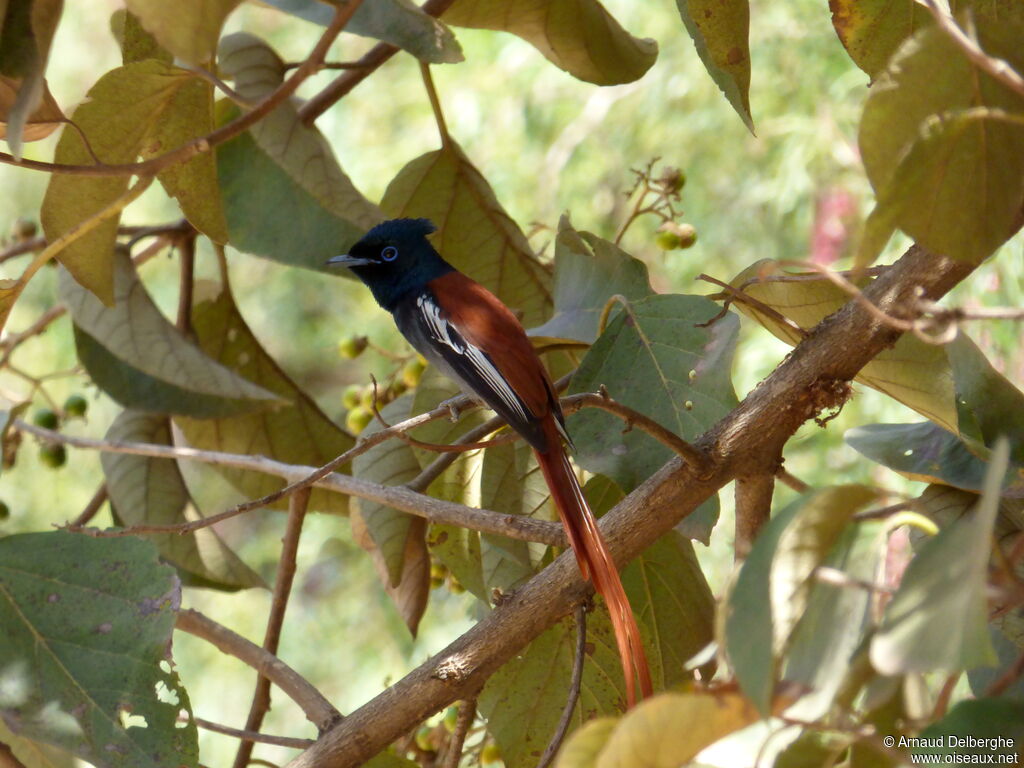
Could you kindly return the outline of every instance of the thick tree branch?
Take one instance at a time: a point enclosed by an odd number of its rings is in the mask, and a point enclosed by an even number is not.
[[[869,360],[894,343],[900,335],[852,301],[821,322],[761,385],[696,443],[696,447],[711,457],[708,472],[700,475],[680,459],[673,459],[624,499],[600,521],[610,550],[620,564],[630,561],[730,480],[762,463],[764,456],[780,456],[784,445],[802,423],[829,406],[829,397],[836,384],[850,381]],[[582,581],[573,555],[567,552],[516,592],[460,638],[345,719],[289,765],[293,768],[337,768],[360,765],[401,735],[405,730],[479,687],[497,669],[589,595],[593,586]],[[927,299],[938,299],[973,270],[972,265],[934,256],[915,246],[865,290],[865,295],[887,314],[899,316],[916,301],[918,289]]]

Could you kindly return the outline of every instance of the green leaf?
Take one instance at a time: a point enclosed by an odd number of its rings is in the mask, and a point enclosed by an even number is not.
[[[177,3],[167,3],[162,0],[126,0],[127,9],[138,17],[143,27],[154,36],[161,45],[177,57],[191,63],[202,64],[212,60],[224,21],[241,0],[189,0]]]
[[[658,50],[655,40],[636,38],[625,31],[597,0],[458,0],[443,14],[444,20],[456,26],[509,32],[527,41],[556,66],[581,80],[601,85],[621,84],[639,79],[654,64]]]
[[[931,15],[927,9],[911,0],[830,0],[829,4],[832,14],[832,23],[840,40],[853,61],[873,80],[884,71],[892,55],[906,39],[916,30],[931,23]]]
[[[428,548],[449,570],[462,585],[486,605],[490,605],[491,595],[484,583],[482,569],[482,559],[479,533],[462,527],[435,524],[430,526],[427,538]]]
[[[185,523],[197,515],[189,507],[188,494],[175,460],[103,452],[101,459],[110,500],[118,521],[126,525],[161,525]],[[230,590],[265,585],[262,579],[253,571],[226,545],[212,528],[205,528],[186,535],[169,533],[151,535],[161,557],[199,580],[203,585]],[[116,417],[104,439],[115,442],[140,442],[165,445],[172,444],[167,417],[126,410]]]
[[[679,11],[685,26],[707,71],[750,131],[755,131],[749,103],[749,90],[751,70],[749,44],[749,0],[676,0]]]
[[[108,72],[89,90],[87,99],[73,112],[72,119],[80,130],[63,131],[53,159],[58,164],[91,164],[95,162],[82,139],[84,133],[96,157],[108,164],[130,163],[165,137],[194,136],[196,126],[182,125],[180,93],[185,89],[209,92],[209,86],[198,82],[192,74],[159,61],[150,59],[126,65]],[[47,239],[52,242],[78,224],[104,209],[128,189],[130,175],[98,177],[54,173],[49,182],[40,217]],[[61,251],[58,258],[79,283],[109,305],[113,302],[113,254],[119,217],[115,215]],[[205,168],[209,161],[197,158],[177,170],[171,170],[164,178],[185,176],[200,181],[205,178],[197,170]],[[196,206],[189,203],[187,212],[206,227],[211,226],[205,218],[196,215]],[[165,122],[175,126],[170,135],[163,126]],[[208,204],[212,211],[215,207],[216,194]],[[209,178],[201,189],[210,191]],[[198,113],[192,112],[190,117],[199,119]]]
[[[914,34],[900,48],[872,88],[860,123],[859,144],[867,173],[880,202],[876,217],[896,225],[930,251],[975,263],[987,257],[1016,230],[1016,219],[1024,198],[1024,99],[974,65],[946,34],[932,25]],[[1024,59],[1019,44],[1021,33],[1011,19],[981,16],[977,32],[982,49],[1024,70]],[[878,254],[862,248],[857,260],[864,264]]]
[[[498,202],[491,187],[453,140],[447,146],[410,161],[390,183],[381,202],[381,207],[389,217],[423,217],[431,219],[440,231],[431,239],[447,261],[485,286],[514,311],[519,312],[524,327],[532,327],[546,320],[551,310],[551,276],[536,258],[523,233]]]
[[[1007,466],[1008,448],[1004,440],[997,448],[985,480],[985,491],[973,514],[964,516],[945,528],[923,545],[908,567],[899,589],[888,606],[881,625],[872,640],[870,654],[872,664],[883,676],[909,672],[956,671],[993,663],[996,659],[988,634],[987,574],[993,531],[999,504],[999,489]]]
[[[250,129],[217,148],[217,166],[231,243],[241,250],[288,264],[338,274],[339,270],[326,268],[326,259],[343,252],[382,218],[381,212],[360,193],[339,166],[330,146],[319,131],[300,122],[294,101],[285,102]],[[235,89],[246,99],[257,100],[274,90],[284,80],[285,64],[265,42],[247,33],[235,33],[221,40],[218,63],[226,76],[235,79]],[[222,123],[236,115],[238,108],[226,104],[222,111]]]
[[[587,232],[579,232],[572,228],[567,216],[562,215],[555,243],[554,315],[548,322],[530,331],[530,336],[556,340],[577,341],[590,344],[597,338],[600,316],[610,298],[619,294],[632,302],[652,295],[646,264],[623,251],[614,244]]]
[[[739,320],[729,313],[705,329],[696,326],[717,315],[717,308],[704,297],[676,295],[655,295],[631,304],[627,310],[618,312],[585,357],[571,383],[570,393],[593,392],[605,384],[612,398],[648,416],[683,439],[693,439],[725,415],[737,403],[729,377]],[[611,477],[628,493],[672,457],[672,450],[636,428],[624,433],[621,419],[590,407],[568,418],[569,430],[577,447],[577,460],[585,469]]]
[[[246,380],[204,354],[161,315],[140,281],[126,252],[119,250],[113,259],[114,275],[113,307],[107,307],[62,270],[60,281],[61,296],[68,307],[76,326],[76,342],[81,360],[95,382],[124,406],[147,411],[185,413],[202,416],[236,413],[270,405],[279,400],[274,394]]]
[[[912,424],[868,424],[845,432],[844,439],[853,448],[866,457],[895,471],[912,480],[937,483],[971,491],[981,491],[987,466],[985,461],[970,451],[964,441],[947,431],[930,422]],[[1018,497],[1024,496],[1024,480],[1019,471],[1010,475],[1009,484],[1003,491],[1003,495]]]
[[[168,64],[172,64],[174,58],[172,54],[161,47],[154,37],[142,27],[137,16],[122,8],[114,11],[110,20],[111,31],[117,40],[122,52],[123,63],[126,64],[147,59],[156,59]]]
[[[192,721],[178,727],[179,712],[192,713],[186,692],[166,662],[176,611],[180,602],[180,586],[172,568],[159,564],[153,544],[134,538],[98,539],[62,532],[14,535],[0,540],[0,624],[6,629],[0,636],[0,656],[4,661],[4,685],[0,693],[0,715],[19,735],[58,746],[97,766],[135,768],[197,765],[197,731]]]
[[[611,734],[598,759],[601,768],[672,768],[689,763],[704,748],[724,737],[742,729],[760,718],[743,696],[736,693],[665,693],[642,702],[625,714]],[[684,724],[700,723],[700,727],[679,727]]]
[[[383,41],[402,48],[422,61],[433,63],[456,63],[464,60],[460,46],[451,30],[443,23],[423,11],[407,0],[376,0],[362,4],[346,25],[345,31]],[[330,4],[314,0],[266,0],[269,4],[281,10],[322,26],[329,25],[334,15],[334,9]]]
[[[595,768],[600,754],[607,742],[612,732],[617,726],[620,718],[612,717],[599,717],[585,723],[571,734],[559,751],[556,760],[556,768]]]
[[[358,518],[367,531],[374,547],[380,552],[387,575],[385,583],[392,587],[397,586],[401,580],[409,533],[414,517],[381,504],[353,497],[350,507],[351,516]],[[378,444],[354,459],[352,463],[352,472],[355,477],[383,485],[401,485],[415,478],[420,473],[420,465],[410,445],[398,439],[390,439]],[[392,425],[409,417],[413,397],[403,396],[381,408],[381,416]],[[368,437],[383,428],[375,419],[363,432],[361,436]]]
[[[561,715],[569,688],[577,635],[575,621],[569,617],[562,620],[532,641],[525,650],[503,666],[488,680],[479,697],[479,707],[488,724],[488,730],[495,738],[507,768],[532,768],[550,740]],[[571,727],[579,727],[590,717],[621,712],[625,703],[624,684],[612,627],[606,608],[602,605],[586,615],[587,641],[580,698],[571,718]]]
[[[865,631],[871,621],[872,593],[855,583],[875,583],[883,550],[880,544],[885,533],[885,521],[863,521],[854,526],[847,526],[822,564],[839,571],[852,581],[846,585],[816,582],[811,585],[806,607],[791,636],[783,676],[784,680],[797,683],[808,690],[789,713],[796,719],[814,720],[828,713],[861,645]]]
[[[196,448],[252,455],[263,455],[286,463],[321,466],[353,446],[353,438],[329,419],[319,408],[278,366],[256,339],[240,314],[229,292],[224,290],[211,297],[209,284],[198,284],[192,316],[192,327],[204,352],[247,380],[275,394],[289,404],[271,410],[213,419],[179,417],[174,420],[188,443]],[[263,473],[218,466],[219,473],[248,498],[254,498],[276,491],[284,485],[284,481]],[[341,514],[347,512],[347,497],[315,488],[308,503],[311,510]],[[280,501],[277,508],[283,508],[287,502]]]
[[[530,447],[523,442],[488,447],[484,453],[480,484],[480,506],[503,514],[520,515],[551,521],[557,520],[557,514],[550,500],[550,492]],[[492,534],[484,534],[480,537],[484,584],[490,589],[497,589],[508,593],[537,573],[549,549],[546,545],[515,540]]]
[[[803,500],[797,499],[783,510],[774,515],[760,532],[729,593],[724,607],[724,648],[727,658],[741,689],[765,717],[769,716],[776,675],[776,664],[773,653],[772,606],[770,588],[770,576],[773,560],[778,543],[787,526],[800,511]]]
[[[39,108],[55,106],[45,81],[45,72],[51,45],[63,8],[63,0],[13,0],[0,6],[5,18],[0,21],[0,74],[20,80],[16,95],[6,112],[6,139],[15,158],[20,159],[23,140],[28,141],[26,127],[36,118]]]
[[[994,757],[993,765],[1007,761],[1015,764],[1018,760],[1024,739],[1024,701],[1005,699],[984,698],[959,702],[940,720],[931,724],[919,734],[924,743],[941,744],[938,748],[925,748],[917,747],[911,750],[914,755],[948,755],[956,758],[947,762],[983,764]]]
[[[814,572],[825,560],[855,512],[876,498],[877,492],[869,487],[858,485],[844,485],[820,489],[802,497],[796,514],[779,537],[771,565],[769,583],[773,630],[773,651],[780,657],[789,643],[792,632],[804,614],[813,584]]]
[[[856,380],[892,397],[950,431],[957,431],[957,418],[951,369],[945,348],[939,345],[928,344],[910,334],[903,334],[892,348],[882,351],[860,371]],[[781,273],[772,269],[771,261],[758,261],[743,271],[730,282],[758,301],[775,310],[805,331],[809,331],[823,319],[849,301],[848,294],[821,276]],[[762,325],[783,341],[795,346],[804,336],[753,305],[737,300],[733,306]]]

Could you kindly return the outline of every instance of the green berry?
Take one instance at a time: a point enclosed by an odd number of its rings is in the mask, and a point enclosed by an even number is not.
[[[351,359],[358,357],[368,346],[368,339],[364,336],[356,336],[341,340],[338,346],[338,351],[341,357]]]
[[[88,402],[82,395],[76,394],[72,394],[66,400],[63,405],[63,409],[66,414],[76,417],[84,417],[88,409]]]
[[[437,578],[431,577],[430,582],[430,589],[437,589],[444,585],[444,578]]]
[[[357,407],[348,411],[345,421],[346,427],[352,434],[359,434],[367,427],[374,417],[371,412],[361,407]]]
[[[37,233],[38,229],[34,221],[24,218],[18,218],[12,223],[10,231],[11,238],[17,243],[23,242],[34,237]]]
[[[67,456],[65,447],[61,444],[52,443],[48,443],[41,446],[39,456],[43,464],[51,468],[56,469],[62,467],[66,462]]]
[[[480,753],[480,759],[482,764],[489,764],[499,762],[501,759],[501,753],[499,748],[495,743],[491,742],[483,747]]]
[[[655,242],[660,249],[664,251],[668,251],[676,249],[681,246],[681,239],[675,232],[667,231],[658,231]]]
[[[0,501],[0,520],[5,520],[10,516],[10,511],[8,505],[2,501]]]
[[[342,405],[348,410],[353,409],[360,405],[361,398],[363,387],[357,384],[352,384],[345,388],[342,395]]]
[[[418,748],[425,752],[432,752],[435,748],[432,736],[432,729],[427,726],[423,726],[416,732],[415,741]]]
[[[450,733],[454,733],[459,713],[459,707],[454,705],[449,707],[446,711],[442,721],[446,730]]]
[[[679,248],[684,249],[692,247],[697,241],[697,230],[691,225],[686,223],[677,226],[677,233],[680,241]]]
[[[57,429],[59,425],[59,419],[57,415],[53,410],[46,408],[41,408],[36,410],[33,416],[33,423],[40,427],[51,430]]]
[[[447,577],[448,573],[447,567],[441,563],[431,563],[430,573],[431,579],[443,579]]]
[[[453,594],[463,594],[466,590],[464,586],[453,576],[449,574],[448,585],[449,591]]]
[[[406,363],[402,370],[401,378],[408,388],[415,388],[418,384],[427,363],[421,356],[417,355],[413,359]]]

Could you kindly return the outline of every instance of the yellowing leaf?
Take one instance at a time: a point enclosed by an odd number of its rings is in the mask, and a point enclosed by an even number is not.
[[[891,56],[904,40],[920,27],[930,23],[930,13],[926,8],[911,0],[829,0],[833,25],[840,40],[853,61],[873,79],[884,70]]]
[[[684,693],[670,693],[660,695],[642,702],[625,715],[611,734],[596,763],[596,768],[677,768],[693,759],[701,750],[718,740],[757,721],[761,717],[744,697],[738,694]]]
[[[860,371],[856,380],[894,398],[952,432],[958,432],[958,421],[954,396],[953,378],[945,349],[941,346],[928,344],[906,333],[891,348],[881,352]],[[850,296],[820,275],[794,275],[782,273],[769,261],[759,261],[747,268],[731,281],[733,285],[792,321],[805,332],[850,300]],[[736,301],[732,306],[754,319],[783,341],[795,345],[804,336],[789,325],[747,303]]]
[[[559,751],[556,763],[556,768],[595,768],[598,757],[606,744],[612,732],[618,725],[620,719],[612,717],[598,717],[586,723],[572,734]]]
[[[749,0],[676,0],[684,24],[694,42],[697,52],[709,74],[746,125],[753,133],[754,127],[749,102],[749,88],[751,71],[749,45]]]
[[[173,118],[169,112],[179,91],[195,79],[191,74],[155,60],[146,60],[121,67],[105,74],[90,90],[87,98],[74,112],[72,118],[88,139],[90,146],[100,160],[109,164],[131,163],[142,152],[154,130],[159,134],[161,121]],[[52,241],[115,200],[128,188],[129,176],[95,177],[55,174],[51,178],[41,210],[41,221],[47,238]],[[113,250],[119,218],[112,217],[93,231],[70,245],[58,257],[79,283],[109,305],[113,299]],[[55,162],[65,164],[90,164],[94,161],[77,130],[63,131],[55,153]]]
[[[657,56],[657,43],[650,39],[639,39],[627,33],[597,0],[458,0],[442,15],[445,21],[457,26],[510,32],[526,40],[554,64],[579,79],[601,85],[621,84],[639,79],[653,64]]]
[[[505,304],[520,314],[525,328],[545,322],[551,310],[551,276],[536,258],[524,235],[498,202],[491,187],[458,146],[451,141],[448,146],[420,157],[409,163],[387,187],[381,206],[389,217],[425,217],[431,219],[440,229],[433,239],[435,246],[448,261],[496,294]]]
[[[162,46],[179,58],[191,63],[202,63],[210,61],[213,57],[224,21],[241,0],[177,0],[173,3],[162,0],[126,0],[127,9],[139,18],[143,27],[153,35]]]

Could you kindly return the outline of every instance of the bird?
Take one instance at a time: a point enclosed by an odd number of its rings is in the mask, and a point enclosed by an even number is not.
[[[377,224],[345,253],[328,259],[328,265],[348,267],[369,289],[377,303],[392,315],[398,330],[426,360],[462,387],[464,392],[493,410],[533,448],[584,579],[591,579],[609,610],[625,679],[627,707],[635,706],[637,682],[643,698],[652,695],[650,671],[636,620],[615,565],[564,448],[572,446],[558,397],[550,378],[515,314],[496,295],[449,264],[427,238],[437,229],[429,219],[400,217]]]

